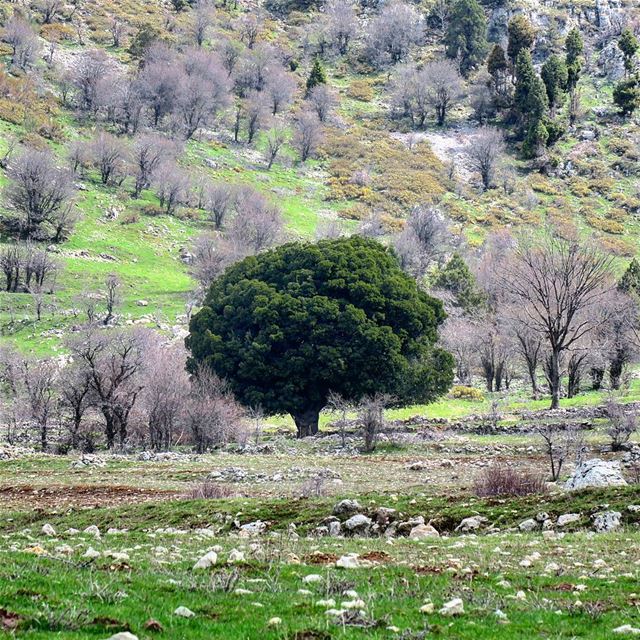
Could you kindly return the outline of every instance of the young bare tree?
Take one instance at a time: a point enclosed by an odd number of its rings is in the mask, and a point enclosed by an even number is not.
[[[560,373],[561,358],[572,346],[603,323],[605,318],[602,314],[594,312],[601,299],[611,288],[611,259],[590,245],[564,241],[553,237],[534,242],[521,242],[512,261],[508,265],[502,281],[505,290],[512,300],[524,313],[520,320],[528,330],[540,337],[549,353],[549,372],[552,397],[551,408],[559,408],[561,379]]]
[[[338,102],[335,93],[328,87],[324,84],[319,84],[312,88],[308,96],[306,101],[311,109],[315,111],[321,123],[327,122],[330,118]]]
[[[140,333],[120,330],[114,331],[100,331],[91,327],[71,340],[68,345],[77,365],[83,369],[91,382],[91,392],[94,397],[94,404],[103,416],[104,422],[106,445],[110,450],[115,445],[117,437],[121,446],[126,443],[130,415],[143,387],[141,376],[143,366],[144,336]]]
[[[293,141],[293,145],[299,153],[302,163],[314,156],[323,138],[323,130],[321,122],[315,113],[308,111],[303,111],[297,115],[294,126],[295,128]]]
[[[197,373],[192,383],[192,389],[186,407],[186,423],[191,433],[191,438],[196,452],[203,453],[217,446],[241,439],[246,433],[244,421],[244,412],[235,400],[223,382],[209,370],[202,367]]]
[[[37,35],[26,20],[19,16],[14,15],[7,23],[2,33],[2,40],[11,46],[11,64],[24,71],[31,67],[36,61],[40,50],[40,46]]]
[[[121,305],[121,292],[122,284],[120,278],[115,274],[109,274],[105,280],[104,297],[106,312],[103,322],[105,326],[112,322],[115,317],[116,310]]]
[[[544,453],[546,454],[549,460],[551,475],[551,481],[555,482],[559,479],[565,463],[573,458],[578,464],[582,456],[585,445],[583,435],[579,428],[573,427],[566,427],[560,430],[557,425],[552,423],[545,423],[535,428],[542,441]]]
[[[451,247],[451,240],[452,236],[448,228],[449,222],[442,212],[436,207],[418,206],[413,208],[402,232],[394,237],[393,245],[401,265],[403,269],[418,279],[422,279],[434,262],[439,262]]]
[[[53,153],[27,149],[11,163],[8,172],[10,182],[4,193],[5,201],[10,207],[6,220],[10,228],[16,229],[23,238],[30,239],[46,238],[50,235],[51,227],[59,216],[72,206],[72,199],[75,192],[72,179],[68,170],[58,167]]]
[[[212,281],[222,274],[225,269],[246,254],[238,252],[228,240],[221,235],[213,234],[205,234],[198,237],[194,244],[191,271],[193,276],[200,284],[201,294],[208,288]]]
[[[267,164],[267,170],[271,169],[279,153],[288,140],[288,134],[285,128],[278,125],[276,125],[268,130],[265,135],[265,148],[264,153]]]
[[[196,0],[191,17],[192,20],[191,29],[196,45],[202,47],[214,22],[215,12],[215,3],[211,0]]]
[[[115,65],[112,59],[101,49],[94,49],[83,52],[79,55],[72,72],[72,80],[76,90],[76,101],[79,108],[83,111],[89,112],[95,116],[111,94],[117,77]]]
[[[183,72],[174,54],[163,45],[152,45],[148,50],[144,65],[136,80],[137,89],[142,100],[151,115],[151,121],[154,127],[158,128],[168,116],[173,112],[177,105],[180,80]]]
[[[163,162],[174,159],[178,152],[176,144],[163,136],[155,134],[142,134],[134,139],[131,155],[131,161],[135,183],[133,194],[135,198],[139,197],[143,189],[150,187],[155,174]]]
[[[126,169],[129,159],[129,149],[123,141],[116,137],[106,132],[102,131],[89,143],[89,156],[93,165],[99,171],[101,182],[106,185],[109,184],[116,184],[120,185],[125,178],[127,173]]]
[[[236,191],[234,187],[227,182],[216,182],[206,186],[204,196],[205,206],[209,219],[214,225],[216,230],[221,230],[234,207]]]
[[[164,208],[167,215],[174,215],[182,204],[188,201],[190,182],[188,177],[184,171],[174,162],[163,162],[155,173],[154,188],[160,202],[160,206]]]
[[[155,451],[169,450],[181,437],[180,431],[189,390],[189,378],[185,370],[186,354],[183,344],[171,345],[162,342],[159,336],[153,338],[145,351],[145,362],[141,403],[147,424],[150,445]]]
[[[438,126],[444,126],[449,110],[464,96],[462,79],[455,65],[447,59],[426,64],[420,74],[420,80],[425,82],[427,101],[435,111]]]
[[[237,29],[240,34],[240,40],[250,49],[252,49],[258,40],[262,27],[262,22],[254,13],[249,13],[242,16],[237,23]]]
[[[412,6],[400,0],[396,0],[385,5],[378,15],[371,21],[367,41],[367,56],[371,62],[381,65],[390,63],[395,64],[402,61],[408,56],[411,46],[422,42],[424,35],[424,20],[422,15]]]
[[[42,20],[43,24],[49,24],[54,21],[63,8],[63,4],[62,0],[39,0],[36,4],[36,8],[42,15]]]
[[[181,76],[177,91],[177,97],[176,108],[178,120],[181,125],[186,139],[190,139],[201,127],[208,126],[222,109],[229,105],[229,97],[230,83],[226,72],[217,54],[197,49],[187,51],[185,55],[184,72]]]
[[[358,31],[358,23],[354,3],[350,0],[329,0],[326,4],[325,11],[324,29],[329,39],[330,44],[337,49],[341,55],[345,55],[348,51],[350,44],[356,36]]]
[[[280,66],[274,66],[268,73],[264,90],[268,96],[272,115],[276,115],[284,110],[292,101],[294,95],[297,88],[297,84],[294,77]]]
[[[84,418],[86,413],[93,403],[91,378],[89,370],[83,366],[79,366],[74,363],[66,367],[63,372],[64,384],[59,385],[62,404],[68,419],[67,429],[70,437],[70,447],[75,450],[79,448]]]
[[[385,423],[384,414],[385,407],[390,403],[390,397],[384,394],[375,394],[375,395],[363,398],[358,405],[358,421],[362,426],[364,434],[364,452],[369,453],[374,451],[376,447],[380,432]]]
[[[473,167],[480,175],[482,180],[482,184],[485,191],[493,186],[497,168],[498,168],[504,149],[504,143],[502,133],[497,129],[493,127],[483,127],[471,140],[468,147],[467,152],[468,157]]]
[[[250,187],[243,187],[237,194],[235,207],[236,213],[229,227],[227,236],[234,249],[234,253],[248,255],[260,252],[274,245],[280,237],[284,226],[281,212],[278,207],[268,202],[264,196]]]

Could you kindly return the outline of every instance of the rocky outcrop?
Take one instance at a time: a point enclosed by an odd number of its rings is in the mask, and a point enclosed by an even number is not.
[[[567,482],[565,487],[570,490],[576,490],[591,487],[623,486],[627,484],[622,475],[621,465],[619,461],[606,461],[599,459],[592,459],[584,462],[577,467],[573,475]]]

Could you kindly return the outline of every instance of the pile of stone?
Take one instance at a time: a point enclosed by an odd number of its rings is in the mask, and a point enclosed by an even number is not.
[[[213,471],[207,476],[207,480],[219,482],[240,483],[248,483],[250,482],[259,484],[273,482],[294,481],[298,481],[310,478],[337,479],[341,477],[339,473],[329,468],[304,468],[295,466],[284,470],[279,470],[272,473],[266,473],[240,467],[227,467]]]
[[[324,518],[314,530],[314,534],[318,536],[363,536],[408,537],[412,539],[421,539],[431,537],[439,537],[439,532],[421,516],[405,519],[396,509],[385,507],[379,507],[370,513],[360,505],[357,500],[345,499],[340,501],[334,506],[331,516]]]

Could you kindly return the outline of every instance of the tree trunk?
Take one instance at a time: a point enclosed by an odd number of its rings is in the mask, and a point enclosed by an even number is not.
[[[297,437],[302,438],[317,434],[318,433],[319,415],[319,409],[308,409],[292,415],[297,429]]]
[[[550,408],[555,409],[559,408],[560,396],[560,383],[561,385],[559,366],[559,354],[556,352],[552,352],[550,360],[550,383],[552,399]]]

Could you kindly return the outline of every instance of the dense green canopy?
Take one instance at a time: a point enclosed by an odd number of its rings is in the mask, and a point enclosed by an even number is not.
[[[450,354],[435,346],[438,326],[446,317],[441,303],[419,290],[415,282],[401,270],[394,255],[377,242],[357,236],[335,240],[287,244],[235,264],[211,285],[202,310],[192,318],[187,345],[192,354],[188,366],[192,372],[202,363],[227,380],[239,400],[247,406],[260,406],[266,413],[289,413],[294,417],[300,437],[317,431],[319,413],[332,390],[353,401],[376,392],[393,394],[398,403],[429,402],[446,392],[453,379],[453,360]]]

